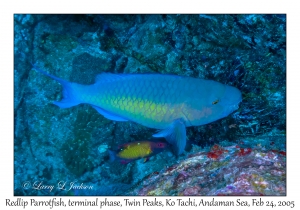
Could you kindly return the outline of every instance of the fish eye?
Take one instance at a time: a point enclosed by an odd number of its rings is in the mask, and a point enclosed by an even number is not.
[[[216,105],[219,101],[220,100],[216,100],[211,103],[214,105]]]
[[[160,143],[158,143],[158,147],[162,147],[163,145]]]

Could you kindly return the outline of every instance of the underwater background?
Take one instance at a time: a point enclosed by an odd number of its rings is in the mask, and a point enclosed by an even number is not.
[[[14,19],[14,195],[286,195],[286,15],[259,14],[235,15],[175,15],[171,14],[163,15],[31,15],[15,14]],[[141,159],[125,164],[109,161],[107,149],[129,142],[151,140],[156,130],[131,122],[116,122],[106,119],[90,106],[84,104],[62,110],[51,103],[62,99],[62,88],[60,84],[32,69],[32,64],[59,78],[82,84],[93,84],[97,75],[103,72],[120,73],[150,73],[171,74],[213,80],[236,87],[242,92],[243,100],[240,104],[239,109],[227,117],[206,125],[186,128],[189,141],[185,154],[176,157],[169,148],[145,161]],[[71,183],[79,187],[70,189]],[[57,189],[64,184],[65,188]]]

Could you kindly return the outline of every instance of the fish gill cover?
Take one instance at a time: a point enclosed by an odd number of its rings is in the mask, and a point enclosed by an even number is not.
[[[21,15],[15,14],[14,20],[14,195],[286,195],[286,15],[267,14],[251,15],[125,15]],[[108,149],[134,141],[148,141],[158,131],[130,121],[116,122],[105,118],[89,105],[83,104],[62,110],[51,103],[62,99],[62,86],[55,81],[43,76],[39,72],[32,70],[32,63],[52,75],[74,83],[92,85],[100,73],[129,74],[168,74],[213,80],[240,89],[243,99],[236,111],[226,117],[208,124],[186,128],[187,144],[184,153],[176,157],[170,148],[150,158],[146,163],[142,159],[123,164],[109,161]],[[71,182],[86,186],[84,189],[57,189],[57,180],[63,180],[69,188]],[[24,187],[24,183],[30,182],[30,186]],[[48,186],[54,185],[55,189],[51,190]],[[158,140],[165,141],[164,137]]]

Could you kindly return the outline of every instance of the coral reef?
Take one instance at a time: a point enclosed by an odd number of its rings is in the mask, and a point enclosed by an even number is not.
[[[223,147],[219,145],[214,145],[209,151],[201,150],[196,152],[199,148],[193,148],[194,150],[187,158],[174,165],[172,165],[152,174],[141,181],[140,185],[130,191],[128,195],[184,195],[186,196],[201,195],[286,195],[286,175],[285,171],[286,163],[286,155],[285,151],[271,150],[271,146],[267,147],[256,146],[252,148],[241,148],[242,145],[234,145]],[[258,141],[254,140],[254,145]],[[277,140],[282,141],[282,138]]]

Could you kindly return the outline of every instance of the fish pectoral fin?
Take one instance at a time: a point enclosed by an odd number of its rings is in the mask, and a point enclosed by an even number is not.
[[[153,137],[163,137],[171,144],[172,144],[174,150],[177,155],[178,155],[182,154],[185,148],[186,144],[186,127],[183,119],[177,119],[167,128],[163,130],[162,130],[156,134],[153,135]]]
[[[93,108],[97,110],[97,112],[104,116],[106,118],[110,120],[117,121],[129,121],[126,119],[121,117],[108,112],[108,111],[105,110],[97,106],[93,106]]]

